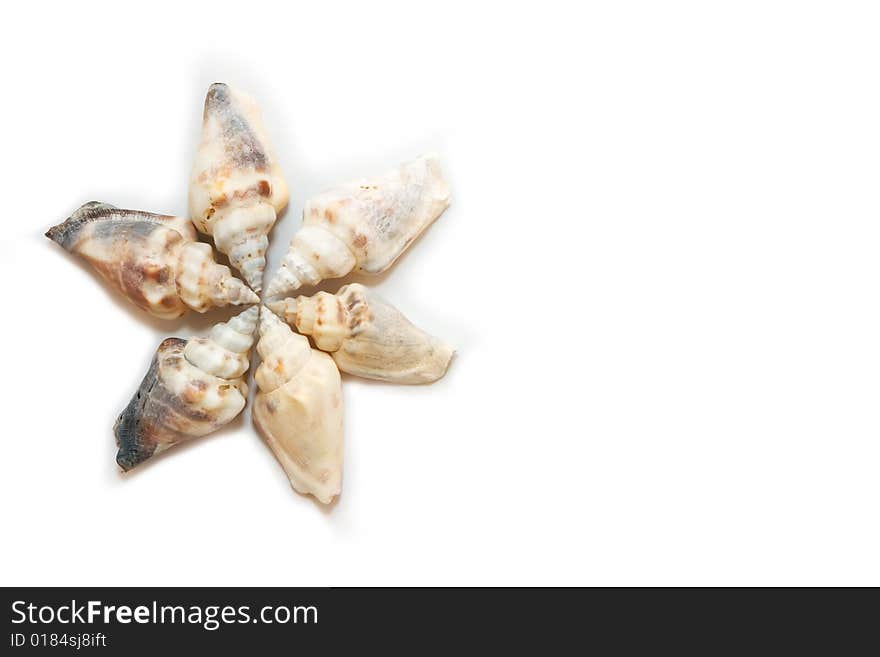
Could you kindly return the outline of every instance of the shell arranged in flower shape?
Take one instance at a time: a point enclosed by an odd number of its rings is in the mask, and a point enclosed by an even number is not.
[[[118,447],[117,462],[122,469],[127,471],[152,456],[182,441],[211,433],[234,419],[246,405],[247,387],[242,378],[249,367],[248,352],[253,344],[259,311],[256,305],[231,318],[228,322],[215,325],[207,337],[190,339],[168,338],[160,344],[151,365],[138,390],[116,422],[114,430]]]
[[[360,284],[349,284],[334,294],[324,292],[247,309],[225,322],[214,325],[207,336],[184,339],[170,336],[160,343],[142,382],[114,424],[118,464],[124,472],[182,441],[212,433],[238,416],[247,404],[249,353],[255,342],[261,362],[254,375],[257,387],[252,416],[255,426],[277,458],[295,490],[328,505],[341,493],[343,464],[343,400],[340,371],[372,379],[409,384],[433,382],[445,375],[455,350],[413,324],[392,305]],[[174,319],[192,310],[202,313],[219,306],[259,304],[270,231],[289,199],[288,188],[268,139],[259,108],[251,97],[220,82],[210,85],[205,99],[201,135],[188,185],[190,219],[119,208],[100,202],[87,203],[45,234],[68,251],[85,259],[98,273],[136,305],[159,318]],[[302,222],[265,294],[278,298],[301,287],[356,272],[376,275],[386,270],[450,205],[450,188],[435,154],[427,154],[380,175],[333,187],[305,203]],[[211,245],[197,241],[198,233],[207,235],[245,280],[235,279],[229,267],[216,263]]]
[[[254,422],[285,471],[293,488],[300,493],[312,495],[326,505],[341,492],[343,453],[343,415],[341,381],[337,367],[328,355],[310,347],[308,339],[291,331],[288,326],[264,306],[260,316],[260,337],[256,348],[262,360],[254,375],[258,388],[252,413]]]
[[[260,300],[243,282],[233,276],[228,267],[216,263],[209,245],[194,241],[196,234],[190,221],[183,218],[133,210],[120,209],[105,203],[91,202],[83,205],[64,222],[50,229],[45,235],[69,251],[83,257],[111,284],[137,306],[158,317],[168,319],[179,317],[191,309],[202,313],[215,307],[256,303]]]
[[[227,255],[232,266],[239,270],[252,289],[260,292],[268,243],[267,234],[275,222],[277,214],[288,202],[288,189],[268,142],[258,106],[248,95],[216,82],[209,89],[205,100],[202,136],[190,179],[189,204],[192,219],[199,231],[212,236],[217,249]]]
[[[305,203],[302,224],[295,234],[279,270],[269,284],[266,295],[273,296],[289,293],[305,284],[314,285],[325,279],[341,277],[352,271],[377,274],[388,268],[400,255],[450,204],[450,190],[435,155],[425,155],[383,175],[342,185],[323,193]]]
[[[400,311],[363,285],[351,284],[343,287],[334,296],[323,291],[309,297],[288,298],[282,301],[267,304],[270,309],[303,334],[312,336],[317,347],[330,353],[341,371],[366,378],[398,383],[416,384],[433,382],[444,376],[455,349],[413,325]]]

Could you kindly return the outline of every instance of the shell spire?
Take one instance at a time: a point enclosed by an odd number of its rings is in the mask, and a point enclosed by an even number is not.
[[[258,312],[257,307],[251,307],[226,322],[215,325],[207,336],[188,340],[168,338],[161,343],[139,388],[117,420],[114,429],[118,450],[116,461],[125,472],[170,447],[187,439],[212,433],[235,418],[246,405],[247,387],[242,378],[249,366],[248,354],[253,344]]]
[[[252,412],[254,423],[284,469],[293,488],[299,493],[312,495],[322,503],[329,504],[341,491],[343,452],[343,415],[341,381],[337,367],[328,355],[310,347],[308,339],[291,331],[288,326],[264,306],[260,314],[260,338],[256,348],[262,360],[255,374],[258,390]]]
[[[253,345],[259,312],[259,308],[254,306],[231,318],[228,322],[216,324],[207,337],[194,338],[188,341],[184,353],[187,360],[206,373],[226,379],[235,379],[242,376],[249,367],[248,353]]]
[[[209,246],[195,241],[196,233],[190,221],[184,218],[141,211],[121,209],[109,204],[93,201],[83,205],[64,222],[49,229],[45,235],[68,251],[85,259],[109,283],[136,305],[157,317],[171,319],[181,316],[191,309],[201,313],[215,307],[256,303],[260,299],[243,282],[233,276],[228,268],[217,263]]]
[[[204,107],[202,136],[190,179],[189,202],[191,217],[200,232],[212,236],[217,249],[227,255],[232,266],[239,270],[252,289],[259,292],[261,288],[269,232],[276,220],[277,214],[288,203],[288,189],[268,141],[259,108],[250,96],[221,83],[215,83],[208,89]]]
[[[267,296],[276,296],[291,292],[304,285],[315,285],[324,279],[341,277],[353,271],[376,275],[387,269],[427,227],[437,219],[450,204],[450,191],[436,155],[428,154],[379,176],[344,184],[327,191],[308,201],[304,207],[302,224],[294,236],[280,268],[271,281],[266,292]]]
[[[399,310],[363,285],[351,284],[343,287],[334,295],[322,291],[310,297],[302,296],[268,304],[269,308],[302,334],[311,336],[319,349],[329,352],[341,371],[361,377],[397,383],[416,384],[433,382],[445,375],[455,349],[413,325]]]

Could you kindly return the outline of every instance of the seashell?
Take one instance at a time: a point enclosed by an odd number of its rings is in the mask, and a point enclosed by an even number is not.
[[[228,267],[216,263],[209,245],[195,241],[196,233],[190,221],[184,218],[123,209],[99,202],[91,202],[83,205],[64,222],[50,229],[45,235],[69,251],[84,258],[110,283],[137,306],[160,318],[173,319],[192,309],[202,313],[214,307],[255,303],[260,300],[243,282],[232,276]]]
[[[264,306],[260,316],[260,338],[256,348],[262,360],[254,375],[258,388],[252,412],[254,422],[286,472],[292,486],[299,493],[312,495],[326,505],[341,492],[343,453],[343,415],[341,381],[337,367],[328,355],[311,348],[307,338],[295,332]]]
[[[268,142],[258,106],[249,96],[222,83],[214,83],[209,89],[205,100],[202,136],[190,179],[189,204],[192,219],[199,231],[212,236],[217,249],[227,255],[232,266],[239,270],[252,289],[260,292],[268,240],[267,235],[276,220],[276,214],[288,203],[288,189]]]
[[[341,288],[335,296],[322,291],[310,297],[290,298],[266,305],[302,334],[311,335],[318,349],[329,352],[340,370],[361,377],[397,383],[415,384],[432,382],[444,376],[455,350],[412,324],[399,310],[363,285],[351,283]]]
[[[352,271],[377,274],[387,269],[400,255],[449,205],[450,191],[435,155],[425,155],[381,176],[343,185],[322,193],[305,204],[302,224],[294,236],[280,268],[268,286],[266,294],[272,296],[288,293],[306,284],[315,285],[324,279],[341,277]]]
[[[186,340],[172,337],[163,341],[157,350],[151,365],[138,390],[117,420],[114,429],[118,450],[116,461],[125,472],[169,447],[193,437],[206,435],[222,427],[238,415],[246,405],[247,387],[242,378],[249,366],[248,353],[253,344],[259,311],[254,305],[224,323],[215,324],[208,336]]]

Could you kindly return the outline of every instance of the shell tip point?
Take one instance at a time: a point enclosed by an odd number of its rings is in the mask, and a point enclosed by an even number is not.
[[[259,296],[253,291],[249,289],[245,288],[245,292],[243,295],[243,300],[242,305],[259,304],[260,300]]]
[[[277,300],[279,301],[268,302],[263,305],[270,311],[280,317],[284,314],[286,306],[285,301],[281,300]]]

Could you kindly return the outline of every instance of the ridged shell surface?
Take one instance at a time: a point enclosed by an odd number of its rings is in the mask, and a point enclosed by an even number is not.
[[[189,438],[206,435],[222,427],[238,415],[246,404],[247,387],[241,377],[248,368],[248,353],[253,343],[259,309],[255,305],[225,323],[214,326],[208,337],[192,339],[168,338],[161,343],[139,388],[117,420],[114,430],[118,447],[117,462],[123,470],[128,470],[166,449]]]
[[[310,297],[302,296],[268,304],[270,309],[303,334],[311,336],[319,349],[329,352],[341,371],[361,377],[397,383],[415,384],[432,382],[444,376],[454,352],[453,348],[412,324],[400,311],[377,294],[360,284],[350,284],[342,288],[334,295],[322,291]]]
[[[341,185],[312,198],[305,204],[301,226],[295,234],[280,267],[267,288],[267,296],[281,295],[297,289],[303,285],[314,285],[325,279],[344,276],[352,271],[376,275],[388,268],[431,223],[436,220],[449,205],[450,191],[436,155],[428,154],[382,175]]]
[[[277,213],[288,203],[288,189],[269,143],[258,106],[249,96],[222,83],[215,83],[208,90],[204,107],[202,136],[190,179],[189,200],[191,216],[199,231],[212,236],[217,249],[227,255],[232,266],[239,270],[250,286],[257,291],[261,289],[269,231],[276,220]]]
[[[100,202],[91,202],[82,206],[64,222],[50,229],[46,235],[68,251],[82,257],[109,283],[137,306],[157,317],[171,319],[181,316],[191,309],[202,312],[214,307],[255,303],[259,298],[231,273],[229,268],[215,263],[210,246],[193,241],[196,234],[190,221],[179,217],[122,209]]]

